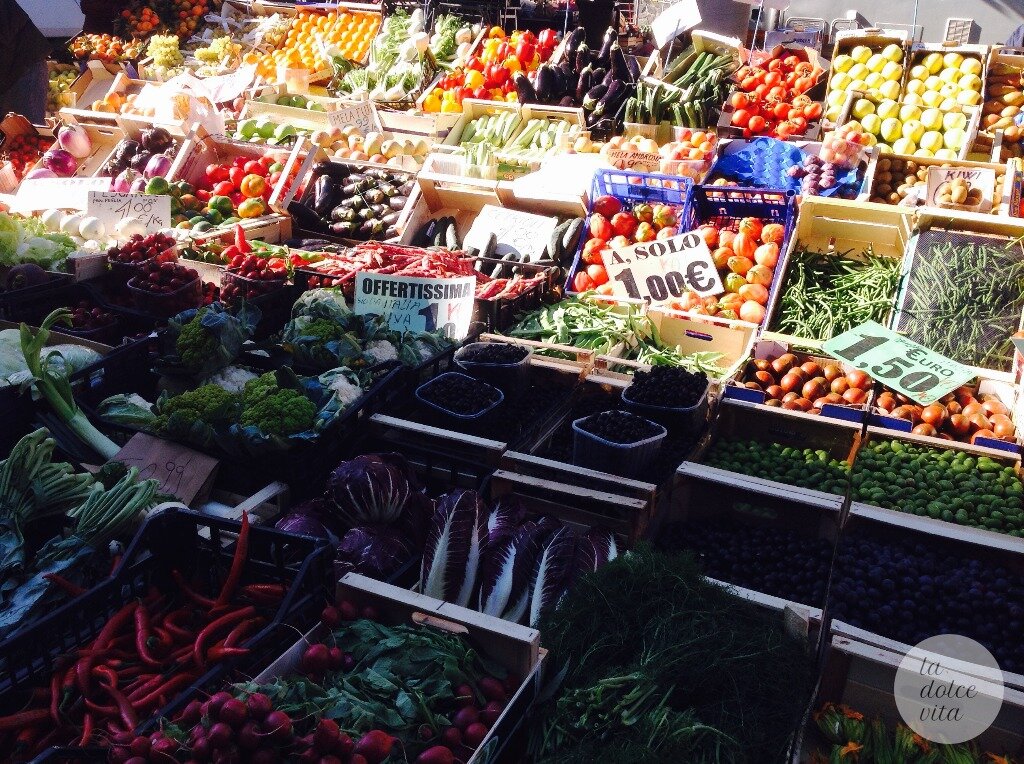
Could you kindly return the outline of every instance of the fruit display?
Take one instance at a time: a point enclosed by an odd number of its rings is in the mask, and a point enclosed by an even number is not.
[[[669,174],[692,178],[696,181],[702,180],[714,157],[718,141],[715,132],[682,128],[677,130],[675,139],[661,144],[651,138],[640,135],[634,135],[629,137],[615,136],[602,144],[599,153],[607,159],[612,166],[627,170],[625,165],[646,171],[664,171]],[[639,166],[626,159],[616,160],[612,151],[640,152],[659,155],[660,159],[656,165],[652,167],[644,163]]]
[[[412,191],[414,182],[408,174],[382,169],[364,169],[335,162],[324,162],[313,169],[314,180],[300,202],[295,202],[290,210],[300,224],[311,229],[351,239],[363,240],[392,238],[397,235],[396,225]]]
[[[447,412],[464,417],[473,417],[478,416],[494,407],[502,399],[501,391],[489,384],[460,373],[446,373],[418,388],[416,392],[417,397]]]
[[[882,156],[878,160],[870,191],[870,202],[915,206],[924,203],[927,191],[928,167],[950,168],[954,165],[941,162],[915,161],[913,157]],[[996,189],[1002,188],[1005,177],[1005,167],[994,166],[996,177]]]
[[[371,43],[381,24],[381,17],[378,13],[352,12],[345,10],[332,10],[322,13],[299,7],[286,32],[282,43],[274,46],[266,52],[254,51],[244,54],[243,63],[257,65],[257,75],[272,80],[276,78],[278,67],[304,68],[312,72],[319,71],[330,67],[330,60],[325,57],[317,43],[318,38],[328,51],[349,61],[358,62],[364,60],[369,52]]]
[[[20,181],[37,163],[46,151],[53,143],[52,138],[34,132],[7,136],[0,148],[0,162],[9,162],[16,180]]]
[[[945,113],[957,106],[978,106],[982,101],[984,62],[977,53],[964,55],[956,51],[944,52],[921,52],[911,56],[910,68],[902,103],[937,109]]]
[[[692,372],[684,368],[665,366],[654,366],[649,371],[637,370],[634,374],[630,384],[623,393],[625,402],[665,408],[689,408],[701,403],[708,389],[708,377],[704,371]]]
[[[175,249],[176,243],[174,239],[162,233],[144,235],[136,234],[131,236],[124,244],[114,245],[107,250],[107,258],[110,265],[126,265],[135,267],[153,260],[158,260],[162,262],[172,262],[176,257]]]
[[[580,268],[573,278],[573,288],[578,292],[595,289],[602,294],[612,294],[605,266],[605,257],[611,257],[611,247],[624,247],[641,242],[668,238],[677,234],[682,209],[669,205],[640,203],[628,209],[615,197],[605,195],[594,200],[591,206],[592,212],[588,219],[588,232],[580,255]]]
[[[906,51],[900,44],[892,43],[883,45],[870,46],[865,44],[854,45],[848,52],[837,55],[831,63],[831,72],[826,99],[825,119],[831,122],[836,122],[850,94],[857,93],[897,102],[902,92],[902,84]]]
[[[853,102],[848,121],[841,125],[849,132],[870,134],[869,144],[877,146],[879,152],[944,160],[955,159],[967,148],[968,133],[973,117],[972,107],[964,107],[954,104],[946,108],[926,106],[886,99],[878,100],[868,97],[860,97]]]
[[[120,34],[126,39],[144,39],[165,26],[165,22],[151,5],[132,2],[128,7],[121,11],[116,26]]]
[[[168,317],[202,305],[203,299],[202,283],[196,269],[174,262],[158,262],[154,260],[139,265],[138,274],[127,282],[128,290],[132,295],[138,310]]]
[[[56,112],[65,106],[70,105],[66,101],[66,97],[79,74],[77,67],[69,65],[52,64],[49,69],[46,110],[50,113]]]
[[[967,180],[963,178],[955,178],[949,181],[943,182],[937,187],[935,199],[939,206],[955,206],[979,209],[983,200],[983,190],[974,186]]]
[[[288,276],[287,261],[281,258],[263,258],[252,255],[237,254],[230,261],[222,278],[221,299],[229,304],[239,300],[251,300],[277,290],[284,286]]]
[[[470,52],[463,65],[443,74],[422,100],[422,109],[428,113],[461,113],[463,99],[517,101],[518,96],[513,80],[515,73],[533,74],[552,57],[557,40],[556,31],[548,29],[537,35],[530,31],[517,30],[506,36],[501,28],[488,30],[486,38],[481,41],[477,49]]]
[[[95,59],[107,62],[115,62],[140,58],[144,49],[144,42],[137,40],[127,40],[107,34],[81,34],[72,39],[69,44],[72,55],[78,59]]]
[[[211,9],[220,5],[220,0],[170,0],[170,13],[168,19],[168,27],[180,38],[184,40],[195,34],[203,19]]]
[[[768,135],[784,140],[804,135],[822,116],[822,104],[809,97],[809,92],[817,83],[822,73],[821,67],[809,60],[805,49],[795,50],[784,48],[774,57],[766,60],[757,66],[742,66],[733,75],[737,87],[729,99],[729,125],[742,131],[743,138],[761,135]]]
[[[921,406],[903,394],[885,389],[873,399],[873,407],[888,417],[911,422],[913,434],[975,444],[979,439],[1001,440],[1011,443],[1017,443],[1016,427],[1009,408],[996,393],[981,393],[976,386],[966,385],[927,406]]]
[[[764,405],[813,414],[820,414],[823,406],[830,405],[862,407],[866,405],[874,383],[868,375],[858,370],[845,371],[839,363],[806,359],[793,353],[785,353],[772,358],[768,357],[751,360],[737,380],[738,385],[750,390],[764,392]]]
[[[664,433],[664,429],[655,423],[634,414],[623,411],[606,411],[585,418],[574,426],[602,440],[621,445],[637,444],[655,437]]]
[[[146,77],[161,80],[167,80],[183,71],[185,59],[180,49],[179,38],[175,35],[166,35],[154,34],[149,39],[146,50],[146,54],[152,61],[150,66],[146,70]]]
[[[980,130],[991,137],[996,131],[1002,131],[1003,145],[1011,156],[1020,156],[1022,152],[1021,140],[1022,134],[1018,117],[1024,109],[1024,82],[1021,77],[1022,67],[1010,63],[994,61],[990,64],[985,81],[985,90]]]
[[[723,438],[716,441],[701,460],[707,466],[800,487],[844,496],[849,483],[850,467],[846,462],[831,458],[826,450],[784,446],[778,443],[740,440],[728,440]]]

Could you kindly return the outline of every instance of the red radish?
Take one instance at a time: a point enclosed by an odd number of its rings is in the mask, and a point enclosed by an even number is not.
[[[262,721],[273,709],[272,701],[268,696],[262,693],[255,693],[246,700],[248,711],[252,719]]]
[[[470,725],[465,731],[464,741],[467,746],[474,749],[480,745],[488,732],[487,726],[478,722]]]
[[[303,673],[309,674],[313,673],[320,674],[328,670],[330,666],[330,653],[328,647],[320,642],[309,646],[305,651],[301,659],[300,666]]]
[[[350,756],[354,748],[354,741],[345,733],[343,732],[339,734],[336,748],[336,752],[343,757],[347,757]]]
[[[377,621],[379,620],[379,613],[375,607],[371,606],[367,606],[362,609],[361,613],[361,617],[368,620]]]
[[[148,760],[145,758],[139,756],[135,756],[128,759],[124,764],[148,764]]]
[[[338,610],[342,621],[350,621],[358,618],[358,610],[354,604],[346,600],[339,603],[338,606]]]
[[[443,730],[441,737],[443,742],[450,748],[458,748],[462,743],[462,735],[459,729],[455,727],[450,727]]]
[[[453,764],[454,760],[454,756],[451,750],[444,746],[435,746],[426,750],[419,755],[416,760],[416,764]]]
[[[240,700],[233,698],[223,704],[218,715],[218,719],[228,724],[232,727],[236,729],[240,727],[247,721],[248,713],[246,705]]]
[[[424,741],[428,741],[434,738],[434,730],[428,725],[424,724],[419,727],[418,732],[420,739]]]
[[[173,740],[169,738],[163,738],[153,742],[150,752],[150,758],[157,761],[174,761],[179,748],[178,744]]]
[[[250,721],[243,726],[236,737],[239,746],[246,750],[255,750],[259,748],[262,742],[262,737],[258,723],[254,721]]]
[[[182,711],[178,718],[178,722],[183,725],[194,725],[200,721],[202,714],[201,705],[199,701],[192,701]]]
[[[210,727],[207,737],[210,746],[216,749],[224,748],[230,744],[233,736],[233,732],[227,724],[222,722],[217,722]]]
[[[505,703],[498,701],[492,701],[480,712],[480,720],[489,727],[493,726],[504,709]]]
[[[192,756],[200,761],[207,761],[212,753],[212,748],[207,737],[203,737],[197,739],[191,743],[190,749],[191,747]]]
[[[214,694],[208,701],[208,713],[211,718],[219,718],[220,711],[225,702],[234,698],[229,693],[222,691]]]
[[[471,725],[477,722],[479,718],[479,710],[474,706],[464,706],[453,716],[453,725],[459,729],[464,731]]]
[[[363,755],[357,754],[353,754],[349,760],[349,764],[369,764],[367,760]]]
[[[478,684],[479,690],[488,701],[505,701],[507,698],[506,690],[500,681],[492,677],[484,677]]]
[[[253,753],[249,760],[250,764],[275,764],[280,761],[278,754],[272,748],[261,748]]]
[[[468,684],[462,684],[455,688],[455,695],[460,705],[471,705],[475,704],[476,700],[475,692],[472,686]]]
[[[341,759],[336,756],[332,755],[328,755],[320,758],[317,764],[342,764]]]
[[[395,738],[380,730],[371,730],[362,736],[356,744],[354,750],[355,754],[364,757],[369,764],[378,764],[388,757],[395,742]]]
[[[344,661],[344,652],[339,647],[335,646],[330,648],[329,649],[329,666],[331,670],[337,670],[342,668]]]
[[[337,607],[331,606],[326,606],[322,612],[321,617],[321,621],[330,628],[335,628],[341,623],[341,615]]]
[[[263,722],[263,727],[274,741],[282,742],[286,741],[291,737],[292,731],[292,723],[290,718],[284,711],[276,710],[268,714]]]
[[[334,720],[324,718],[319,721],[313,736],[313,744],[321,753],[329,753],[333,751],[337,745],[340,732],[339,726]]]

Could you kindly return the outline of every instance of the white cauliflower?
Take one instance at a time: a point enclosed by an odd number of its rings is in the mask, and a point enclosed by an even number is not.
[[[386,340],[375,340],[366,344],[365,352],[373,358],[378,364],[386,361],[397,360],[398,356],[397,350],[393,344]]]
[[[246,383],[251,379],[255,379],[258,375],[247,369],[236,366],[228,366],[209,376],[204,383],[209,384],[214,384],[231,393],[238,393],[242,392]]]
[[[332,390],[336,398],[345,406],[351,405],[362,396],[363,391],[359,385],[353,382],[345,375],[339,374],[330,382],[329,389]]]

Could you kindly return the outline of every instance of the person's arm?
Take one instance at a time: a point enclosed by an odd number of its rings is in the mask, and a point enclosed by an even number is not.
[[[80,7],[85,17],[83,31],[87,33],[100,34],[112,34],[115,20],[126,7],[127,3],[116,0],[80,0]]]

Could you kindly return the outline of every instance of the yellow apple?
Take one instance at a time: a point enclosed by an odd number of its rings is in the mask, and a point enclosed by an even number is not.
[[[852,81],[846,72],[837,72],[832,78],[831,85],[833,92],[846,90]]]
[[[938,92],[944,85],[943,81],[937,76],[929,76],[925,82],[925,86],[928,91]]]
[[[902,155],[912,155],[917,148],[916,144],[912,141],[906,138],[901,138],[894,142],[892,146],[894,153]]]
[[[882,121],[878,134],[881,139],[890,144],[902,137],[902,124],[899,119],[892,118],[888,118]]]
[[[907,93],[921,96],[927,89],[923,81],[917,80],[912,80],[907,83],[906,90]]]
[[[943,98],[937,107],[940,111],[947,112],[951,110],[956,109],[957,105],[955,98]]]
[[[942,121],[943,129],[947,131],[957,129],[963,130],[967,125],[967,116],[960,112],[948,112],[943,115]]]
[[[920,120],[927,130],[938,130],[941,128],[943,121],[942,113],[938,109],[930,108],[920,112]]]
[[[943,144],[945,148],[956,151],[959,151],[963,145],[966,137],[964,130],[960,129],[952,129],[945,132],[943,136]]]
[[[908,105],[919,106],[922,104],[921,96],[913,93],[908,94],[904,95],[903,100],[904,104]]]
[[[950,83],[957,83],[963,74],[958,68],[947,67],[939,72],[938,77],[945,82]]]
[[[853,48],[849,54],[854,61],[862,64],[867,62],[871,58],[872,54],[870,48],[862,45],[858,45]]]
[[[948,52],[943,58],[943,63],[945,67],[959,68],[960,64],[963,62],[964,58],[960,53],[954,52]]]
[[[917,120],[910,120],[903,123],[902,132],[902,136],[916,144],[919,142],[925,131],[923,124]]]
[[[982,81],[981,77],[972,73],[968,73],[961,78],[958,83],[961,89],[979,92],[982,90]],[[969,61],[974,59],[965,59]]]
[[[870,89],[876,90],[886,81],[880,72],[872,72],[867,77],[865,81]]]
[[[943,160],[954,160],[959,158],[957,152],[944,148],[942,148],[934,152],[935,158]]]
[[[899,111],[898,117],[903,121],[914,120],[921,120],[922,116],[922,110],[916,105],[905,103]]]
[[[843,89],[833,89],[828,94],[826,98],[826,102],[829,107],[841,107],[845,101],[847,96]]]
[[[883,123],[883,120],[876,114],[867,114],[861,120],[864,130],[870,133],[877,135],[879,134]]]
[[[922,65],[917,65],[911,68],[910,75],[911,79],[921,81],[925,81],[931,74],[927,67]]]
[[[860,80],[865,78],[871,71],[862,63],[856,63],[847,72],[849,76],[852,80]]]
[[[960,92],[960,88],[956,84],[946,83],[940,88],[939,93],[946,99],[955,99],[956,95]]]
[[[958,68],[965,74],[980,76],[983,70],[982,62],[978,58],[970,57],[965,57]]]
[[[902,79],[903,68],[898,64],[887,60],[880,73],[887,80],[893,81]]]
[[[934,156],[933,152],[927,149],[919,148],[914,152],[913,156],[925,158],[933,158]]]
[[[980,103],[982,97],[980,92],[972,90],[963,90],[957,94],[956,100],[959,105],[976,105]]]
[[[900,81],[891,80],[882,84],[879,88],[879,93],[885,98],[892,100],[896,100],[900,94]]]
[[[868,86],[866,82],[862,79],[855,79],[846,90],[864,92],[868,90]]]
[[[937,74],[943,67],[944,63],[942,54],[936,53],[930,53],[922,59],[921,64],[927,68],[931,74]]]
[[[943,137],[941,133],[933,130],[934,131],[927,131],[921,138],[921,147],[933,152],[933,153],[942,148],[943,142]]]
[[[887,60],[879,54],[873,54],[866,63],[866,65],[871,72],[881,72]]]
[[[832,63],[832,72],[846,72],[856,63],[849,55],[839,54]]]
[[[899,104],[892,100],[887,99],[878,104],[876,110],[876,114],[882,119],[886,119],[896,117],[899,115],[900,109]]]
[[[861,98],[854,103],[852,110],[853,116],[858,119],[862,118],[866,115],[875,113],[876,106],[871,100]]]
[[[903,48],[901,46],[894,44],[889,44],[882,50],[881,55],[887,59],[894,62],[899,62],[903,60],[904,54]]]
[[[893,148],[889,145],[885,143],[879,143],[877,146],[877,151],[881,154],[890,154],[894,153]]]
[[[927,107],[934,108],[939,106],[943,102],[943,97],[938,93],[934,91],[928,91],[923,93],[921,97],[923,102]]]

